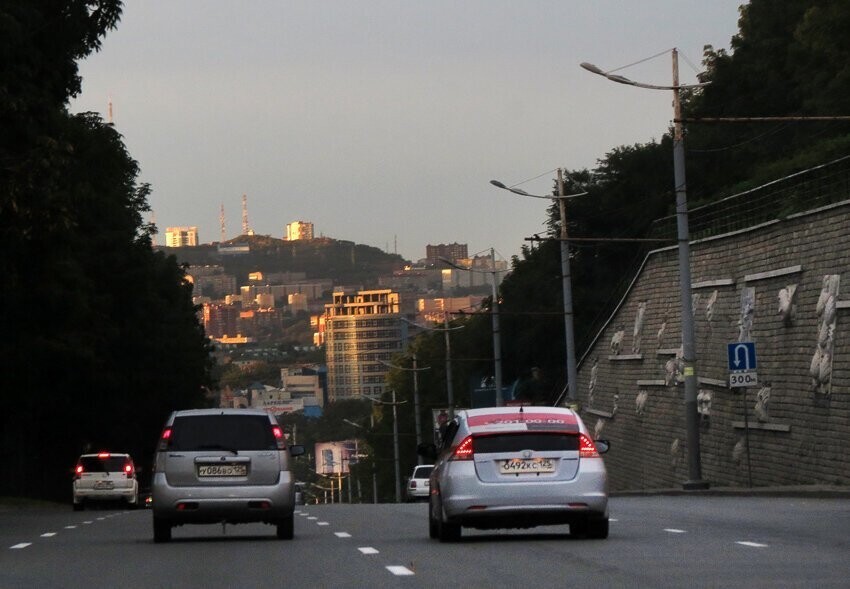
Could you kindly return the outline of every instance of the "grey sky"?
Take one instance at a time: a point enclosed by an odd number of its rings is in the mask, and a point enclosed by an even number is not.
[[[241,233],[241,195],[247,193],[249,224],[256,233],[282,237],[286,223],[297,220],[313,221],[317,234],[372,245],[414,260],[424,257],[427,243],[468,242],[470,254],[495,247],[500,258],[518,254],[525,238],[544,229],[547,201],[517,197],[488,184],[494,177],[512,185],[544,174],[521,187],[530,193],[549,194],[556,168],[590,168],[612,148],[660,138],[672,118],[671,94],[618,85],[580,69],[579,62],[590,61],[608,71],[678,46],[682,83],[693,82],[705,44],[726,48],[737,29],[739,0],[584,0],[580,1],[422,0],[416,1],[140,0],[127,2],[119,28],[107,35],[102,50],[82,63],[83,94],[70,105],[73,112],[96,111],[106,117],[108,98],[112,97],[114,122],[141,168],[140,180],[152,184],[151,202],[163,245],[165,226],[198,225],[202,242],[220,240],[219,209],[224,204],[227,239]],[[619,73],[649,83],[670,84],[670,58],[668,54]]]

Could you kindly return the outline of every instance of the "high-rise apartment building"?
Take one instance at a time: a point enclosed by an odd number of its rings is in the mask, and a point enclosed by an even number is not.
[[[324,330],[328,375],[328,393],[330,401],[366,396],[379,396],[385,391],[388,368],[386,364],[394,354],[402,351],[403,335],[406,331],[402,318],[398,293],[387,289],[362,291],[354,293],[338,292],[333,293],[333,302],[325,305],[324,317]]]
[[[430,265],[438,265],[440,259],[446,259],[453,263],[457,261],[468,257],[468,244],[451,243],[453,244],[426,245],[426,257]]]
[[[199,244],[198,231],[197,227],[166,227],[166,247],[173,247],[196,246]]]
[[[286,225],[286,235],[285,239],[288,241],[305,240],[312,240],[314,237],[314,227],[313,223],[304,221],[295,221]]]

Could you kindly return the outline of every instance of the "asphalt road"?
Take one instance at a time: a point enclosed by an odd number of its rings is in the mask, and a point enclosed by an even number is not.
[[[295,540],[278,541],[270,525],[176,527],[171,544],[153,544],[150,512],[96,509],[79,513],[67,508],[0,509],[0,588],[185,587],[315,587],[319,588],[430,587],[560,587],[698,588],[705,587],[850,587],[850,500],[782,497],[730,497],[650,496],[611,498],[611,534],[608,540],[573,539],[566,526],[499,532],[466,530],[459,544],[441,544],[428,538],[425,504],[339,505],[302,506],[296,515]]]

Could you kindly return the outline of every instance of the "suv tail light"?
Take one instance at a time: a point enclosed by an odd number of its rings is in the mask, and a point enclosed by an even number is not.
[[[594,443],[586,434],[579,434],[579,454],[580,458],[601,458]]]
[[[134,469],[133,464],[128,462],[124,466],[124,472],[127,478],[130,479],[134,477]]]
[[[78,463],[75,468],[74,471],[74,478],[75,480],[80,479],[84,471],[84,467],[80,464]]]
[[[172,433],[172,429],[170,427],[166,427],[162,432],[157,449],[159,451],[164,451],[167,449],[170,438]]]
[[[279,426],[273,426],[272,428],[273,434],[275,438],[278,450],[285,450],[286,446],[285,445],[285,440],[282,428]]]
[[[455,449],[450,459],[451,461],[471,460],[474,458],[473,437],[468,435]]]

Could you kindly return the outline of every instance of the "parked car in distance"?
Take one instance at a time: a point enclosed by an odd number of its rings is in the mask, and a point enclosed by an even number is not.
[[[123,453],[104,452],[82,455],[78,458],[74,471],[72,488],[73,494],[73,510],[82,511],[88,501],[123,501],[129,506],[134,508],[139,505],[139,491],[135,466],[129,454]]]
[[[295,483],[290,466],[291,458],[304,453],[304,447],[299,445],[288,446],[281,428],[272,415],[262,410],[246,409],[199,409],[173,412],[165,423],[156,451],[152,481],[152,505],[154,542],[170,541],[173,527],[188,524],[242,523],[261,522],[276,526],[277,538],[292,539],[294,534]]]
[[[422,501],[427,501],[430,493],[430,485],[429,478],[434,465],[420,465],[415,467],[413,472],[407,484],[407,502]]]
[[[571,535],[607,539],[609,528],[607,474],[601,455],[609,449],[608,441],[594,440],[577,413],[565,408],[528,406],[487,408],[459,411],[448,424],[441,448],[429,443],[420,447],[420,454],[437,457],[430,479],[429,536],[443,542],[459,540],[463,527],[482,529],[515,528],[569,524]]]

